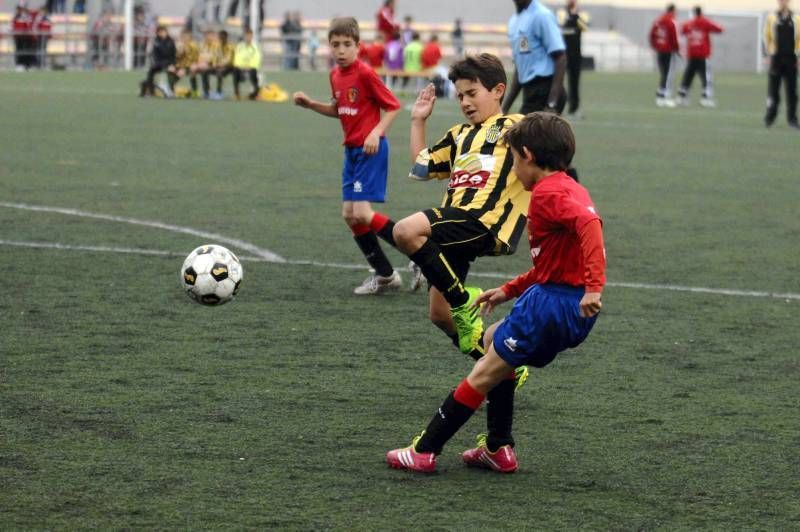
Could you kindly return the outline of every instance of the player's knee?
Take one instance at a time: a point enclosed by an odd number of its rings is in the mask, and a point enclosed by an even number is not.
[[[405,220],[401,220],[394,225],[393,232],[393,237],[398,246],[404,247],[414,242],[418,236],[412,224]]]

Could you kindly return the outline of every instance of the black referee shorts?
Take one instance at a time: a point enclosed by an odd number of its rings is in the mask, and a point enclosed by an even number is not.
[[[492,253],[495,249],[495,237],[478,219],[461,209],[450,207],[428,209],[423,211],[431,225],[431,239],[440,246],[445,257],[459,279],[464,282],[472,262],[478,257]]]
[[[548,76],[544,77],[537,77],[524,84],[521,85],[523,100],[522,106],[520,110],[520,114],[527,114],[538,111],[542,111],[546,109],[552,83],[553,76]],[[562,87],[559,93],[555,111],[560,115],[565,107],[567,99],[566,91]]]

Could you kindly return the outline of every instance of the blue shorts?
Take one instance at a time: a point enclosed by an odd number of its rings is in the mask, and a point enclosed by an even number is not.
[[[386,194],[388,169],[389,147],[385,137],[381,137],[377,153],[370,155],[365,154],[362,147],[345,147],[344,162],[342,176],[342,193],[343,201],[359,201],[384,202]]]
[[[587,336],[595,323],[597,316],[586,318],[581,317],[579,304],[585,289],[565,285],[547,284],[530,286],[517,300],[510,313],[494,332],[493,343],[495,350],[502,359],[514,368],[523,365],[543,367],[550,363],[560,351],[579,345]]]

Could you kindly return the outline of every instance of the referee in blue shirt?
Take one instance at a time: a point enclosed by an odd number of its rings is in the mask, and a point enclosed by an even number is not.
[[[512,49],[515,72],[502,107],[504,114],[508,113],[521,88],[523,95],[523,102],[519,113],[526,114],[537,111],[550,111],[559,114],[563,111],[566,101],[566,94],[563,88],[563,82],[566,66],[565,44],[554,14],[537,0],[513,0],[518,12],[510,18],[508,25],[508,34]]]

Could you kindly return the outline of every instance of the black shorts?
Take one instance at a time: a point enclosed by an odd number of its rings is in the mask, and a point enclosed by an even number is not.
[[[445,257],[462,283],[465,281],[471,264],[477,257],[493,253],[496,246],[496,241],[494,236],[479,220],[463,210],[452,207],[443,207],[423,210],[431,225],[431,239],[440,246]]]
[[[520,110],[520,114],[528,114],[533,112],[546,110],[550,93],[553,76],[537,77],[524,84],[521,85],[523,100],[522,106]],[[559,93],[555,110],[557,114],[561,114],[565,106],[567,98],[566,93],[562,87]]]

